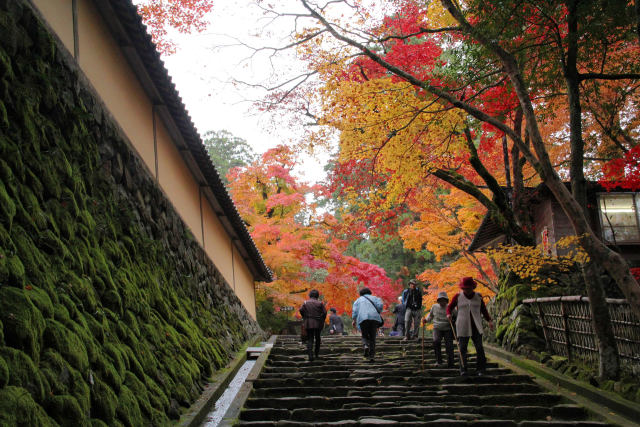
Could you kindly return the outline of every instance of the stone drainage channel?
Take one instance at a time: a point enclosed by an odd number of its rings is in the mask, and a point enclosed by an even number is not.
[[[202,425],[204,427],[217,427],[222,420],[225,414],[235,399],[237,394],[256,362],[255,360],[247,360],[240,368],[233,379],[229,384],[227,388],[217,401],[215,404],[215,409],[206,416],[205,421]]]

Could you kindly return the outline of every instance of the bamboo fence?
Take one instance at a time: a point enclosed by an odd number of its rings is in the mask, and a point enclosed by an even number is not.
[[[592,328],[589,298],[580,296],[562,296],[527,299],[522,302],[536,308],[532,312],[537,314],[536,323],[542,328],[548,350],[558,355],[567,357],[571,360],[576,358],[597,363],[598,359],[598,351],[595,335]],[[622,365],[640,365],[640,322],[625,299],[607,299],[614,334]]]

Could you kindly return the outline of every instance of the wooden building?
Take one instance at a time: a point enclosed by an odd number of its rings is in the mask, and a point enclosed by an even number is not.
[[[30,0],[59,42],[75,60],[80,73],[110,113],[146,167],[141,173],[151,174],[204,250],[254,319],[256,315],[254,281],[271,281],[271,275],[210,159],[178,93],[135,8],[130,0]]]
[[[589,183],[588,190],[588,216],[592,227],[595,233],[602,238],[605,243],[624,256],[632,267],[640,267],[640,193],[616,190],[608,192],[596,183]],[[550,253],[557,256],[556,242],[563,237],[574,235],[573,229],[569,219],[557,201],[544,184],[536,188],[527,190],[532,193],[530,209],[537,244],[542,244],[546,239]],[[505,242],[505,235],[487,215],[483,220],[469,247],[469,251],[479,251]]]

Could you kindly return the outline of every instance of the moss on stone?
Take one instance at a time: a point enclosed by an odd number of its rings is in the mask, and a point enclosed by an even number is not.
[[[147,389],[142,381],[135,375],[131,372],[127,372],[125,375],[124,385],[128,387],[132,391],[136,398],[138,402],[140,408],[146,415],[151,416],[153,408],[150,403]]]
[[[0,384],[1,390],[28,390],[23,409],[36,402],[36,408],[29,411],[35,418],[24,417],[29,424],[165,425],[197,396],[199,379],[227,361],[229,354],[248,334],[244,327],[258,331],[235,297],[189,233],[152,178],[144,174],[142,164],[117,129],[83,85],[74,69],[66,67],[53,41],[28,8],[21,8],[17,18],[6,12],[8,2],[0,2],[0,160],[0,345],[8,355],[0,354]],[[36,419],[44,405],[55,418]],[[211,309],[213,305],[229,305],[233,308]],[[148,221],[150,213],[162,221]],[[31,384],[23,378],[34,378]]]
[[[29,391],[24,388],[13,386],[10,386],[0,389],[0,425],[14,426],[21,425],[35,426],[44,427],[57,425],[47,415],[42,406],[35,402]]]
[[[44,354],[41,363],[41,369],[49,384],[52,392],[55,395],[68,394],[74,396],[84,413],[90,412],[90,391],[89,386],[80,372],[74,368],[58,353],[51,349],[47,349]],[[92,375],[90,371],[86,378],[88,378]]]
[[[4,387],[8,384],[9,380],[9,368],[7,363],[4,358],[5,357],[0,356],[0,389]]]
[[[96,295],[88,276],[80,277],[71,271],[67,271],[63,280],[68,284],[71,293],[79,299],[85,311],[92,313],[97,309],[98,303]]]
[[[103,304],[108,308],[113,311],[117,313],[122,313],[123,306],[122,305],[122,300],[117,290],[111,289],[104,293],[101,299]]]
[[[70,324],[71,320],[70,315],[68,310],[65,305],[60,304],[56,304],[54,307],[54,319],[64,324]]]
[[[77,335],[63,324],[53,319],[47,319],[44,337],[45,346],[52,348],[59,352],[64,358],[68,360],[70,364],[81,372],[87,371],[89,367],[89,362],[86,348],[84,344]]]
[[[0,179],[0,217],[10,230],[13,220],[16,214],[16,204],[9,195],[2,181]]]
[[[93,388],[92,386],[91,393],[92,415],[102,420],[112,426],[116,415],[116,409],[118,405],[118,397],[110,387],[104,382],[98,378],[95,378]]]
[[[21,199],[22,205],[27,213],[31,222],[34,224],[37,229],[42,230],[47,227],[47,218],[39,203],[38,198],[29,185],[21,185],[19,188],[19,192]]]
[[[11,346],[24,351],[34,360],[38,361],[40,353],[42,338],[45,326],[45,321],[42,315],[25,294],[26,290],[10,287],[0,287],[0,320],[3,324],[4,334],[4,341]]]
[[[171,426],[176,424],[170,421],[165,412],[152,408],[149,418],[151,421],[151,425],[156,426]]]
[[[163,412],[168,410],[170,403],[168,397],[163,390],[154,379],[147,375],[145,375],[144,380],[144,384],[148,392],[150,404],[155,408]]]
[[[118,405],[116,410],[117,417],[127,426],[137,426],[142,424],[142,414],[136,397],[129,387],[123,385],[118,396]]]
[[[75,398],[70,395],[55,395],[53,396],[49,396],[45,405],[47,412],[47,414],[62,426],[73,427],[80,425],[82,425],[87,422],[87,417]]]
[[[9,377],[8,384],[14,386],[22,387],[28,390],[33,397],[37,402],[43,402],[45,395],[45,385],[42,380],[39,370],[33,360],[23,352],[10,347],[0,347],[0,355],[5,361],[7,365],[9,373]]]
[[[102,350],[94,338],[88,325],[84,320],[84,314],[82,318],[83,322],[74,322],[72,326],[72,331],[79,337],[83,344],[86,350],[88,359],[90,363],[95,363],[98,355]],[[85,317],[91,318],[90,314]]]
[[[110,358],[106,354],[103,353],[99,354],[95,363],[95,367],[97,375],[101,378],[112,388],[118,392],[123,381],[123,377],[118,370]]]
[[[69,293],[70,291],[68,285],[64,283],[60,283],[59,292],[59,300],[62,305],[67,309],[68,315],[70,321],[76,320],[80,317],[80,313],[77,306],[76,302],[72,299]],[[62,322],[66,324],[68,323]]]
[[[25,294],[29,299],[45,318],[53,318],[54,314],[54,307],[50,297],[48,293],[44,290],[34,285],[30,285],[30,289]]]
[[[50,255],[57,255],[63,260],[70,260],[72,257],[71,253],[59,237],[51,230],[45,230],[38,234],[38,246],[44,250],[42,251]],[[45,222],[45,227],[48,220],[47,216],[43,215],[41,220]]]
[[[92,315],[88,315],[85,317],[88,326],[94,339],[96,340],[98,344],[103,344],[105,341],[105,332],[103,324],[99,321]],[[96,314],[98,313],[93,313]]]
[[[18,257],[14,255],[5,256],[3,253],[0,259],[0,282],[15,287],[22,287],[25,283],[26,279],[24,266]]]
[[[17,253],[21,261],[24,265],[26,273],[31,279],[36,279],[42,272],[47,271],[50,267],[50,263],[38,248],[24,228],[19,225],[15,224],[12,230],[12,240],[15,245]]]

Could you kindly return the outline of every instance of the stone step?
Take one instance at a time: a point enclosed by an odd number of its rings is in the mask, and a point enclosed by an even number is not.
[[[480,377],[476,376],[464,377],[444,377],[432,376],[427,373],[419,373],[409,377],[381,376],[374,373],[363,373],[359,374],[353,374],[348,378],[320,378],[308,377],[291,378],[273,377],[269,378],[260,376],[254,383],[255,388],[267,387],[271,388],[278,387],[293,387],[340,386],[348,386],[359,387],[365,385],[376,385],[380,386],[406,384],[417,385],[435,385],[444,383],[453,384],[459,383],[480,385],[485,384],[493,385],[498,384],[523,384],[532,382],[530,376],[514,374],[500,375],[488,375]]]
[[[431,396],[442,394],[459,395],[467,396],[472,395],[498,395],[531,394],[541,393],[540,387],[534,384],[489,384],[458,383],[454,384],[447,384],[428,387],[417,385],[406,385],[393,388],[389,386],[382,388],[377,385],[365,386],[356,388],[341,386],[323,386],[309,387],[305,386],[295,388],[296,395],[321,395],[329,397],[336,396],[369,396],[390,394],[395,395],[401,395],[405,394]],[[293,388],[289,387],[253,387],[252,396],[259,397],[284,397],[291,396]]]
[[[422,421],[419,425],[430,427],[444,426],[451,427],[466,426],[509,427],[600,427],[607,426],[606,423],[591,421],[525,421],[517,422],[509,420],[494,420],[488,419],[473,421],[454,420],[444,418],[431,421]],[[391,425],[395,427],[416,427],[416,421],[406,422],[400,422],[390,419],[368,417],[364,417],[358,420],[343,420],[331,422],[305,422],[284,420],[276,421],[245,421],[241,420],[235,425],[244,426],[278,426],[286,427],[290,426],[311,427],[324,427],[339,426],[343,427],[358,426],[370,426]]]
[[[584,420],[587,414],[581,407],[566,408],[570,405],[560,405],[551,407],[537,406],[509,406],[497,405],[471,406],[467,404],[457,405],[439,405],[435,404],[413,405],[406,405],[401,403],[396,405],[380,406],[373,406],[369,405],[349,408],[317,409],[313,407],[298,407],[290,409],[278,408],[244,408],[240,414],[240,419],[250,421],[275,420],[290,420],[308,422],[316,420],[330,421],[353,420],[371,416],[380,417],[384,419],[390,416],[395,416],[397,421],[433,421],[439,419],[466,420],[493,419],[503,419],[517,421],[523,420],[556,421],[562,421],[568,418],[572,421]]]
[[[345,378],[363,372],[369,372],[376,375],[393,375],[399,377],[407,377],[422,373],[419,369],[402,369],[391,366],[379,366],[374,369],[354,369],[347,366],[340,366],[338,370],[335,366],[327,365],[315,365],[285,368],[281,367],[274,368],[265,367],[260,377],[269,378],[273,377],[288,378],[300,377],[311,378],[315,377],[319,378],[328,377]],[[443,377],[456,376],[460,374],[458,368],[435,367],[425,367],[424,374],[430,376]],[[489,366],[486,371],[488,375],[508,375],[511,371],[507,368],[496,368]]]
[[[376,360],[372,362],[363,358],[361,339],[355,336],[323,338],[320,357],[312,362],[307,361],[306,348],[295,336],[278,338],[260,375],[253,383],[253,388],[239,416],[238,425],[318,426],[383,425],[441,425],[528,426],[543,425],[599,426],[605,424],[588,421],[585,409],[579,406],[565,404],[561,395],[545,392],[527,375],[519,375],[494,363],[488,363],[486,376],[459,376],[457,354],[455,368],[437,367],[429,337],[425,337],[423,358],[422,340],[404,342],[397,338],[384,337],[378,341],[376,348]],[[469,354],[470,373],[474,375],[475,355]]]
[[[361,406],[366,403],[375,406],[381,406],[394,405],[398,403],[407,404],[437,403],[462,404],[469,401],[469,395],[438,394],[434,393],[430,395],[417,395],[409,393],[401,394],[393,394],[377,394],[369,396],[337,396],[329,397],[325,395],[304,395],[280,397],[250,397],[244,405],[248,408],[269,408],[292,409],[299,407],[310,407],[318,409],[341,408],[348,408],[354,405]],[[549,405],[558,404],[561,400],[560,395],[550,394],[530,394],[523,394],[473,396],[473,401],[480,405],[487,405],[491,404],[500,405],[527,406],[524,404],[535,405]]]

